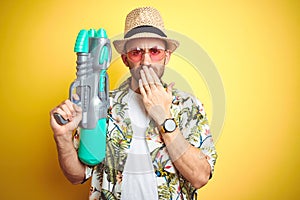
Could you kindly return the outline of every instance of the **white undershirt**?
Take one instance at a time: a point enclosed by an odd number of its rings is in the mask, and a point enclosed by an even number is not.
[[[129,89],[129,95],[128,104],[129,108],[128,110],[133,132],[133,135],[123,173],[122,183],[122,187],[121,200],[139,200],[143,199],[152,200],[158,200],[158,195],[156,178],[153,167],[148,147],[146,142],[145,133],[149,123],[150,119],[146,112],[140,95]]]

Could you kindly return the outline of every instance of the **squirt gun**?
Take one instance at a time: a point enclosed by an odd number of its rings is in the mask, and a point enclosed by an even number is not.
[[[105,30],[101,28],[97,32],[95,29],[85,30],[81,30],[78,34],[75,45],[74,50],[77,54],[76,79],[70,86],[69,93],[69,99],[74,103],[78,105],[82,108],[82,120],[79,125],[80,129],[80,139],[78,152],[78,156],[81,161],[90,166],[98,165],[105,157],[106,141],[107,119],[107,113],[109,106],[109,80],[107,72],[111,59],[112,55],[110,41],[108,38]],[[62,126],[70,121],[64,119],[60,114],[56,113],[54,115],[57,122]]]

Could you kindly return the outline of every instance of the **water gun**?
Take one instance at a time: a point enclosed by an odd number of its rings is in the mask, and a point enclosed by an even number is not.
[[[98,164],[105,158],[106,142],[107,118],[107,113],[109,106],[109,80],[107,72],[111,59],[112,55],[110,41],[108,38],[105,30],[101,28],[97,32],[95,29],[85,30],[81,30],[78,34],[75,45],[74,50],[77,54],[76,79],[71,85],[69,91],[69,97],[72,102],[78,105],[82,108],[82,120],[79,125],[80,129],[80,139],[78,152],[78,156],[81,161],[89,166],[93,166]],[[54,116],[57,122],[62,126],[70,121],[64,119],[60,114],[55,113]],[[74,94],[78,94],[79,100],[75,99]]]

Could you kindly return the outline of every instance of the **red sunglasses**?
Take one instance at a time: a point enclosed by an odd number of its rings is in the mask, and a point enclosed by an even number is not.
[[[156,47],[151,47],[153,48],[146,49],[138,48],[131,50],[128,52],[127,53],[127,57],[128,57],[130,61],[134,62],[138,62],[142,60],[143,56],[145,53],[149,53],[149,55],[152,61],[158,61],[162,60],[165,56],[166,54],[166,50],[164,49],[160,49]]]

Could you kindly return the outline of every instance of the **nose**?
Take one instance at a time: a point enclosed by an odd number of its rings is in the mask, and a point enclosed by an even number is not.
[[[151,63],[151,58],[149,54],[149,52],[145,52],[142,57],[141,64],[144,65],[150,65]]]

